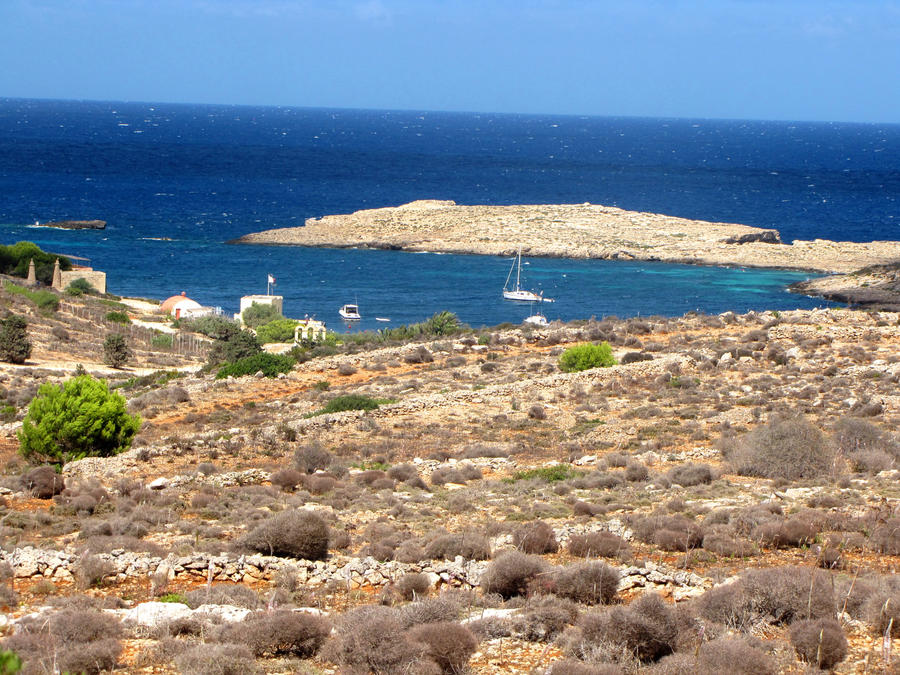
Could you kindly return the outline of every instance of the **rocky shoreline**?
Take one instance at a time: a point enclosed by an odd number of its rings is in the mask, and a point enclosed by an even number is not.
[[[303,227],[278,228],[245,235],[228,243],[291,245],[344,248],[349,247],[489,255],[511,255],[518,249],[530,256],[652,261],[709,265],[793,269],[824,273],[848,273],[867,266],[888,264],[900,260],[900,242],[882,241],[861,243],[820,240],[782,243],[778,231],[728,223],[716,223],[625,210],[596,204],[488,206],[482,205],[458,205],[452,201],[422,200],[396,207],[363,210],[348,214],[308,219]]]

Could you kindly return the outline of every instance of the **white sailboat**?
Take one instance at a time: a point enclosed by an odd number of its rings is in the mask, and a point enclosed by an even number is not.
[[[519,249],[512,265],[503,289],[503,297],[508,300],[528,302],[542,302],[540,301],[552,302],[552,300],[543,298],[541,294],[521,288],[521,249]],[[514,269],[516,273],[515,289],[509,289],[510,280]]]

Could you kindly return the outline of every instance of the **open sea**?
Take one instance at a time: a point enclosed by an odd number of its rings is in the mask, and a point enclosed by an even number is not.
[[[692,218],[777,228],[785,240],[821,238],[860,241],[900,238],[900,125],[515,115],[0,99],[0,244],[30,239],[45,249],[90,259],[90,264],[107,272],[110,293],[162,299],[183,291],[200,302],[237,312],[240,295],[266,292],[267,273],[276,277],[286,316],[315,315],[337,331],[343,329],[336,310],[346,302],[358,303],[364,318],[354,329],[370,329],[417,321],[446,308],[473,326],[522,321],[532,308],[500,299],[511,261],[504,258],[377,251],[229,245],[224,242],[247,232],[302,224],[307,218],[428,199],[452,199],[461,204],[594,203]],[[550,319],[757,310],[823,307],[824,301],[786,293],[788,283],[808,277],[802,273],[623,262],[530,258],[523,267],[526,284],[557,300],[541,308]],[[103,231],[66,231],[32,226],[35,222],[68,218],[108,220]],[[375,323],[375,316],[391,318],[392,324]]]

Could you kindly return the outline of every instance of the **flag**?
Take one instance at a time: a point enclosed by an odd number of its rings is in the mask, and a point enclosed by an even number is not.
[[[274,284],[277,282],[276,281],[275,277],[270,274],[268,274],[268,283],[270,284]]]

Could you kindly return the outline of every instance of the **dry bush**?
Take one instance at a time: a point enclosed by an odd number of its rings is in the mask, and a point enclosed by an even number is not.
[[[509,457],[512,451],[507,447],[503,447],[496,445],[474,444],[466,447],[460,455],[460,457],[465,459],[480,458],[488,458]]]
[[[424,551],[424,557],[432,559],[441,559],[452,560],[460,556],[467,560],[485,560],[491,557],[490,543],[484,535],[470,531],[440,535],[427,544]]]
[[[259,596],[256,591],[249,587],[241,584],[215,584],[207,588],[201,588],[189,591],[185,595],[189,607],[195,609],[204,604],[227,604],[249,609],[257,609],[261,604]]]
[[[179,673],[183,675],[254,675],[260,672],[249,648],[242,644],[215,644],[204,643],[189,648],[175,657],[174,661]]]
[[[715,529],[706,533],[703,538],[702,545],[703,549],[720,556],[743,558],[756,555],[758,551],[754,545],[750,542],[736,537],[725,530]]]
[[[427,575],[419,573],[406,573],[399,578],[395,584],[396,590],[402,599],[409,601],[414,600],[418,597],[425,596],[431,588],[431,583]]]
[[[443,485],[447,483],[462,484],[466,484],[466,479],[463,473],[458,469],[454,467],[440,467],[431,473],[430,480],[433,485]]]
[[[410,640],[426,645],[426,654],[429,659],[438,665],[442,673],[453,675],[464,673],[467,668],[469,658],[475,651],[477,647],[477,641],[472,633],[466,627],[454,622],[439,622],[414,627],[409,632]]]
[[[399,482],[405,482],[419,477],[418,469],[414,466],[410,464],[399,464],[389,468],[387,472],[388,477]]]
[[[620,576],[619,571],[604,563],[596,562],[586,562],[570,565],[559,569],[553,576],[553,590],[556,595],[581,603],[590,605],[611,603],[615,597]]]
[[[78,588],[85,589],[96,586],[102,583],[105,578],[115,573],[117,568],[109,561],[92,554],[85,554],[79,560],[74,571],[74,575]]]
[[[517,595],[524,595],[527,591],[529,584],[539,575],[544,574],[547,569],[546,563],[538,557],[524,554],[518,551],[507,551],[499,556],[489,564],[481,579],[481,587],[484,593],[495,593],[507,599]]]
[[[689,487],[712,482],[713,478],[713,471],[709,465],[690,462],[671,468],[667,474],[670,481],[684,487]]]
[[[639,482],[647,480],[649,477],[649,471],[646,465],[638,461],[634,460],[628,462],[624,474],[625,480],[629,482]]]
[[[399,609],[398,616],[404,628],[410,628],[418,625],[451,621],[455,621],[459,618],[460,606],[456,599],[445,593],[440,596],[433,598],[424,598],[415,602],[405,605]]]
[[[702,542],[704,534],[701,526],[682,515],[652,515],[647,517],[635,519],[632,524],[636,538],[641,541],[654,544],[665,550],[674,551],[686,551],[698,547]]]
[[[225,625],[216,636],[218,642],[246,644],[256,657],[289,655],[299,658],[310,658],[318,652],[331,630],[329,622],[324,618],[305,612],[295,612],[288,610],[281,610],[270,613],[253,614],[244,621]]]
[[[513,532],[513,544],[524,553],[533,554],[541,554],[554,553],[559,550],[559,545],[552,527],[544,521],[535,521],[520,526]]]
[[[258,525],[240,540],[240,547],[269,555],[287,556],[310,560],[322,560],[327,557],[329,533],[327,524],[318,514],[306,510],[292,509],[277,514]]]
[[[792,546],[805,546],[815,541],[819,531],[819,525],[808,517],[798,516],[781,521],[774,520],[762,523],[753,529],[750,537],[764,546],[775,548],[784,548]]]
[[[314,473],[318,470],[324,470],[328,468],[335,458],[316,441],[302,446],[295,451],[293,461],[297,470],[308,474]]]
[[[548,595],[528,599],[522,611],[515,616],[512,621],[512,633],[518,638],[532,642],[549,642],[555,640],[568,627],[578,620],[579,612],[578,606],[570,600]]]
[[[893,517],[875,527],[870,536],[869,542],[872,549],[880,553],[890,555],[900,555],[900,517]]]
[[[678,633],[678,623],[675,609],[666,603],[659,595],[652,593],[644,593],[626,607],[616,607],[601,613],[592,613],[583,615],[578,623],[581,643],[577,648],[581,650],[588,650],[593,646],[618,645],[643,663],[655,661],[673,651]]]
[[[822,433],[802,417],[791,418],[772,416],[768,423],[757,427],[733,443],[726,443],[723,452],[727,461],[735,472],[741,475],[756,476],[774,479],[795,480],[833,475],[835,471],[836,451]]]
[[[316,475],[307,476],[304,485],[305,489],[312,495],[322,495],[331,491],[337,487],[339,483],[334,477],[327,475]]]
[[[65,487],[64,479],[52,466],[39,466],[29,471],[21,476],[21,484],[24,489],[30,491],[33,497],[40,499],[49,499],[63,491]]]
[[[385,607],[368,605],[351,610],[341,616],[334,635],[323,650],[323,658],[342,666],[342,672],[353,674],[373,673],[377,675],[390,675],[415,672],[424,675],[439,675],[442,671],[437,665],[424,657],[426,646],[410,639],[395,611]]]
[[[603,514],[605,510],[604,506],[589,503],[579,500],[572,504],[573,515],[577,517],[579,516],[583,516],[594,517],[592,516]]]
[[[778,669],[774,659],[764,651],[756,640],[752,640],[742,637],[723,637],[704,643],[700,646],[698,654],[698,671],[704,675],[719,675],[726,673],[733,675],[775,675]]]
[[[739,630],[745,629],[757,621],[779,624],[788,624],[797,619],[814,619],[832,617],[836,614],[836,602],[830,575],[822,570],[796,566],[784,566],[774,568],[747,570],[737,581],[710,589],[697,599],[696,605],[701,616],[705,618]]]
[[[348,363],[343,363],[339,365],[338,370],[339,375],[344,376],[349,376],[354,374],[358,371],[356,367]]]
[[[271,474],[270,480],[271,484],[278,487],[285,492],[292,492],[303,480],[304,474],[294,469],[288,468],[283,468]]]
[[[900,584],[895,583],[886,587],[873,588],[869,594],[864,591],[858,594],[866,598],[857,601],[861,607],[854,613],[865,617],[879,635],[883,635],[887,632],[888,626],[892,627],[889,634],[893,637],[900,637]]]
[[[17,632],[3,641],[3,648],[16,652],[24,660],[24,673],[42,673],[69,672],[90,675],[112,670],[116,665],[122,647],[118,639],[122,632],[121,625],[117,618],[95,609],[64,609],[55,613],[21,621],[17,627]]]
[[[806,620],[796,622],[790,626],[790,641],[801,660],[816,665],[819,669],[830,670],[838,663],[846,658],[848,651],[848,642],[840,625],[833,617],[828,619]]]
[[[571,555],[579,557],[604,557],[626,559],[630,557],[631,553],[630,544],[624,539],[608,531],[599,531],[578,535],[571,535],[568,544],[568,551]]]

